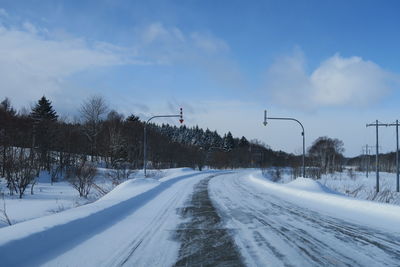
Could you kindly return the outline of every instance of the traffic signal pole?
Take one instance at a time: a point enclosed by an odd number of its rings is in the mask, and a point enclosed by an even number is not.
[[[176,115],[160,115],[154,116],[150,118],[145,122],[144,127],[144,135],[143,150],[144,148],[143,155],[144,158],[143,162],[143,166],[144,174],[145,178],[147,175],[147,171],[146,173],[147,167],[147,126],[150,121],[155,118],[169,118],[176,117],[180,118],[179,121],[182,124],[184,120],[183,119],[183,111],[181,107],[180,110],[180,114]]]
[[[303,126],[301,122],[298,120],[294,118],[278,117],[267,117],[267,110],[264,110],[264,121],[263,123],[265,127],[267,125],[267,121],[268,119],[273,120],[288,120],[297,122],[301,127],[302,129],[302,133],[301,133],[303,140],[303,146],[302,165],[302,171],[304,179],[306,177],[305,174],[305,131]]]

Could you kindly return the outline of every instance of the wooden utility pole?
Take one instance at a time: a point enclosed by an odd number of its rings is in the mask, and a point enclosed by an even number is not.
[[[379,130],[379,126],[383,126],[387,127],[389,125],[387,124],[379,123],[377,119],[376,122],[372,124],[367,124],[366,127],[375,126],[376,128],[376,192],[379,192],[379,139],[378,137],[379,133],[378,128]]]

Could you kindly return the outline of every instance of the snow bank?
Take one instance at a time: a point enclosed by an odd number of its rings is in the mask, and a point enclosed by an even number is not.
[[[128,180],[122,183],[117,186],[110,192],[98,200],[99,202],[108,201],[121,201],[133,196],[139,194],[152,188],[160,184],[161,182],[155,179],[149,178],[140,178],[132,180]]]
[[[189,174],[196,173],[193,169],[187,168],[173,168],[169,169],[157,171],[157,174],[152,176],[148,178],[144,178],[143,172],[135,177],[141,177],[139,178],[131,179],[124,182],[115,187],[113,190],[103,197],[98,200],[98,202],[107,201],[119,202],[127,199],[144,192],[148,190],[172,179],[176,179],[176,177]]]
[[[105,229],[121,220],[147,203],[159,194],[177,182],[205,172],[200,173],[192,170],[182,169],[168,171],[168,176],[161,181],[153,179],[138,179],[130,180],[120,185],[113,191],[96,202],[52,215],[39,218],[24,222],[0,229],[0,254],[1,264],[5,264],[18,262],[18,266],[30,261],[31,258],[38,258],[37,255],[42,255],[41,261],[50,259],[64,251],[59,251],[61,243],[63,248],[67,247],[71,247],[92,236],[97,234]],[[18,256],[14,253],[18,250]],[[15,257],[19,257],[17,261]]]
[[[263,178],[261,174],[254,172],[248,175],[248,180],[259,188],[261,187],[269,193],[300,206],[312,209],[317,211],[334,217],[341,218],[346,220],[381,228],[400,233],[400,207],[388,204],[356,199],[342,195],[333,191],[319,183],[310,179],[303,178],[299,178],[294,181],[287,184],[277,184]]]
[[[339,194],[339,193],[332,190],[318,182],[312,179],[300,177],[286,184],[285,185],[285,186],[290,188],[308,191],[318,193],[324,193]]]

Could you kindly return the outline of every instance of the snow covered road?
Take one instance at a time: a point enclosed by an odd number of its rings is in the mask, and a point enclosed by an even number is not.
[[[330,216],[324,215],[313,210],[302,207],[301,203],[289,202],[270,193],[266,189],[254,182],[243,171],[235,174],[221,176],[211,181],[209,186],[210,194],[221,215],[225,220],[227,227],[235,231],[235,240],[248,266],[400,266],[400,239],[399,232],[392,232],[365,226]]]

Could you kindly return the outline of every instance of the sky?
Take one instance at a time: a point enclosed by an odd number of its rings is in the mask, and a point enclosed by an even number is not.
[[[345,144],[345,156],[354,156],[362,153],[362,146],[375,144],[375,129],[365,126],[377,120],[383,123],[391,123],[400,118],[400,52],[400,1],[369,1],[321,1],[308,0],[300,1],[238,1],[234,0],[202,1],[148,1],[115,0],[80,1],[16,1],[0,0],[0,98],[9,97],[16,108],[28,108],[44,95],[49,98],[60,116],[73,118],[84,100],[94,95],[104,96],[110,108],[127,115],[134,113],[144,120],[152,115],[179,113],[180,106],[184,109],[185,125],[190,126],[196,125],[218,131],[221,135],[230,130],[234,136],[260,140],[274,149],[299,154],[302,150],[301,128],[295,122],[270,120],[266,127],[262,123],[265,109],[270,117],[293,117],[302,122],[305,128],[307,148],[317,137],[324,136],[341,139]],[[395,127],[382,127],[379,133],[381,152],[395,151]],[[177,120],[157,120],[177,125]]]

